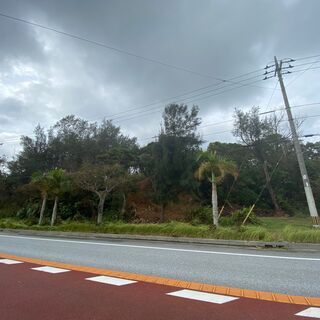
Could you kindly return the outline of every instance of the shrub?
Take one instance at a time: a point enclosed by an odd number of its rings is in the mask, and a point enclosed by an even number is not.
[[[110,209],[106,209],[104,212],[104,217],[103,215],[104,219],[103,218],[104,222],[114,222],[119,220],[119,215],[120,215],[118,210]]]
[[[223,227],[230,227],[234,225],[234,223],[231,218],[231,216],[222,216],[219,220],[219,224]]]
[[[0,218],[6,218],[15,216],[18,209],[15,205],[11,205],[13,206],[4,206],[0,208]]]
[[[73,218],[77,213],[72,204],[64,203],[60,203],[59,207],[58,208],[58,216],[63,220],[68,220]]]
[[[79,213],[77,213],[73,216],[72,221],[79,222],[86,222],[86,218]]]
[[[246,208],[239,209],[233,212],[230,218],[231,222],[232,225],[236,225],[238,226],[242,225],[243,222],[247,216],[250,210],[250,208],[248,207],[244,207]],[[246,221],[246,224],[251,224],[256,225],[260,224],[260,221],[254,213],[255,212],[251,212],[251,213]]]
[[[30,203],[28,204],[17,212],[16,216],[20,219],[34,219],[38,217],[39,216],[40,208],[40,204],[39,202],[35,202],[31,204]]]
[[[207,206],[202,206],[204,207],[200,207],[190,210],[187,214],[187,220],[191,222],[193,225],[202,224],[212,224],[212,211],[211,207]]]

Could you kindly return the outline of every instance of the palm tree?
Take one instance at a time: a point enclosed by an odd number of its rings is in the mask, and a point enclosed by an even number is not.
[[[54,196],[54,205],[51,218],[51,226],[53,226],[56,220],[59,198],[61,195],[70,190],[70,185],[71,185],[69,176],[66,174],[65,170],[61,169],[53,169],[49,171],[48,176],[47,174],[50,190],[50,194],[51,192]]]
[[[48,195],[50,188],[48,178],[46,173],[36,172],[32,175],[31,183],[35,185],[41,193],[42,201],[42,202],[38,224],[41,225],[43,221]]]
[[[220,156],[218,156],[216,152],[210,151],[205,151],[207,152],[202,152],[198,158],[198,160],[200,163],[198,168],[195,174],[198,179],[202,180],[206,178],[210,181],[212,189],[212,205],[213,223],[215,227],[219,227],[218,218],[219,220],[218,209],[217,186],[221,182],[228,173],[235,177],[237,176],[238,172],[236,164],[232,161]]]

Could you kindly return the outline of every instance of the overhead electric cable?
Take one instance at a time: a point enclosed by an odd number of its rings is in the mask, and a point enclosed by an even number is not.
[[[226,88],[230,88],[216,93],[194,99],[193,97],[189,97],[179,101],[183,101],[187,103],[195,102],[213,97],[233,90],[238,89],[246,85],[241,85],[233,87],[232,86],[234,85],[229,85],[219,88],[222,89],[226,87]],[[157,111],[154,111],[146,113],[147,112],[143,111],[136,113],[133,115],[128,115],[129,119],[125,116],[121,117],[122,119],[117,118],[111,119],[116,121],[114,122],[121,122],[134,119],[138,117],[141,117],[140,114],[144,113],[144,115],[149,115],[154,114],[160,111],[164,107],[161,106],[157,107]],[[264,80],[260,79],[252,82],[250,83],[255,83],[261,81],[263,81]],[[212,90],[205,93],[206,94],[217,90]],[[147,110],[145,111],[150,111],[151,110]],[[154,109],[153,107],[152,110]]]
[[[318,57],[320,57],[320,54],[316,54],[318,55],[306,56],[308,57],[295,58],[291,60],[297,61],[311,59]]]
[[[309,67],[304,70],[288,83],[288,86],[292,84],[294,82],[300,77],[308,71],[312,69],[312,68],[316,63],[320,62],[320,58],[319,60],[315,61],[312,63],[311,63]]]
[[[139,109],[153,105],[172,100],[195,92],[207,89],[211,87],[219,86],[223,83],[221,82],[218,83],[216,83],[205,86],[189,91],[184,92],[184,93],[166,98],[144,105],[130,109],[125,110],[121,112],[116,113],[109,115],[106,116],[108,117],[112,117],[116,116],[120,114],[126,113],[132,110],[136,110]],[[228,80],[231,80],[238,79],[251,74],[258,72],[263,70],[265,68],[262,68],[249,72],[233,77]],[[238,82],[246,81],[248,79],[245,79]]]
[[[175,65],[155,59],[144,56],[122,49],[97,41],[93,40],[71,33],[60,30],[37,23],[0,12],[0,16],[17,22],[26,24],[43,29],[54,32],[58,34],[72,38],[98,46],[109,50],[136,58],[152,63],[160,65],[164,67],[170,68],[203,77],[208,78],[214,79],[221,82],[232,82],[232,80],[229,80],[195,71],[184,67]]]
[[[199,128],[200,128],[217,125],[226,123],[234,121],[234,119],[230,119],[223,121],[219,122],[206,124],[203,126],[199,126]],[[219,131],[210,133],[202,134],[203,136],[214,135],[224,133],[232,133],[232,130],[222,130],[224,131]],[[315,115],[306,116],[296,117],[292,119],[294,120],[306,119],[310,118],[319,117],[320,115],[320,114]],[[258,115],[263,115],[269,113],[280,111],[285,111],[285,109],[283,108],[281,109],[276,109],[265,112],[258,113],[260,114]],[[319,105],[320,105],[320,101],[319,103],[313,103],[302,105],[291,106],[291,108],[296,108],[304,106]],[[159,137],[159,135],[153,135],[155,136],[144,138],[140,138],[139,140],[141,141],[153,139]],[[288,119],[284,119],[279,121],[282,121],[280,122],[288,121]]]
[[[266,109],[268,110],[270,106],[272,99],[275,93],[276,89],[278,85],[278,81],[276,81],[274,88],[274,90],[273,90],[269,99],[267,105]]]
[[[170,101],[176,103],[181,103],[183,102],[188,103],[193,102],[214,96],[245,86],[247,84],[242,84],[238,86],[234,87],[236,86],[234,84],[231,84],[210,90],[187,97],[183,99]],[[134,119],[136,115],[145,114],[143,113],[149,114],[153,114],[156,112],[147,113],[146,112],[154,110],[158,111],[163,109],[163,106],[161,105],[137,112],[131,113],[133,114],[126,114],[121,116],[113,117],[112,120],[118,122]],[[225,88],[230,88],[230,89],[218,92],[218,93],[201,98],[193,99],[197,97],[213,92],[218,91]],[[245,80],[242,81],[246,81],[260,76],[256,76]],[[256,81],[250,82],[251,84],[262,80],[258,80]],[[126,119],[121,119],[124,118]]]
[[[304,68],[306,69],[295,70],[291,71],[290,74],[299,72],[311,70],[318,69],[320,68],[320,66],[316,66],[318,67]]]

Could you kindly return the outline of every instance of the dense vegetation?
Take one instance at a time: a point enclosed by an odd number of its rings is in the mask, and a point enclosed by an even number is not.
[[[138,145],[136,138],[123,135],[120,128],[107,120],[92,123],[71,115],[60,120],[47,131],[39,125],[34,129],[34,137],[21,136],[22,151],[12,160],[1,159],[0,186],[0,218],[21,219],[29,225],[58,224],[75,221],[101,224],[105,221],[118,221],[136,223],[161,222],[176,220],[206,225],[214,223],[218,227],[218,218],[222,217],[222,225],[241,225],[249,212],[249,207],[255,204],[254,212],[259,216],[282,215],[296,215],[307,216],[306,203],[297,162],[289,136],[281,130],[281,120],[276,117],[260,117],[258,107],[245,114],[240,110],[235,110],[234,135],[239,138],[239,143],[210,142],[206,151],[202,149],[203,141],[197,130],[201,122],[196,105],[189,109],[186,105],[169,104],[164,110],[161,129],[155,141],[142,147]],[[315,196],[318,203],[320,199],[320,142],[302,145]],[[259,224],[253,212],[246,223]]]

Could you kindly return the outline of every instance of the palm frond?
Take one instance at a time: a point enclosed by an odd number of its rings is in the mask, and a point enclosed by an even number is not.
[[[202,153],[198,156],[198,160],[200,164],[195,174],[198,180],[202,180],[207,176],[211,182],[211,177],[213,174],[216,183],[220,183],[228,173],[229,174],[235,177],[239,176],[238,175],[238,170],[236,165],[233,161],[228,159],[224,157],[218,156],[216,152],[211,151],[207,151]]]

